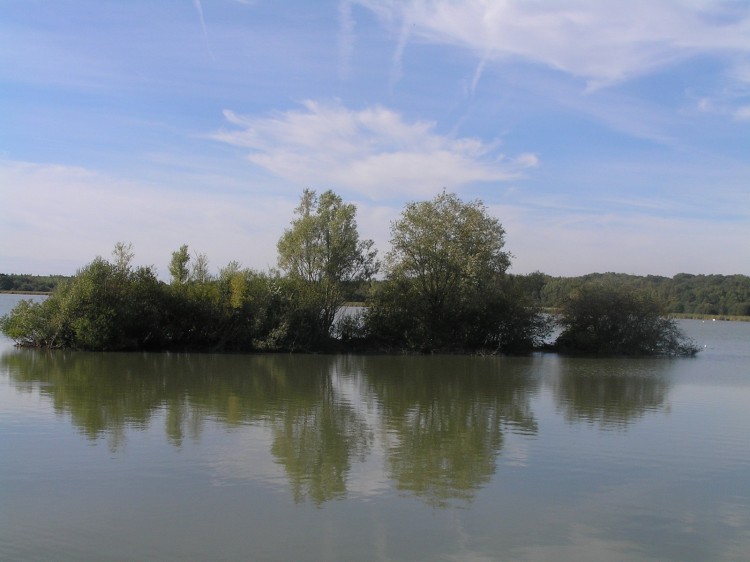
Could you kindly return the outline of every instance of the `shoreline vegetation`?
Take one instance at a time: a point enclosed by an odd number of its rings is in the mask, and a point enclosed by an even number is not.
[[[592,281],[603,280],[616,285],[624,285],[656,293],[663,303],[667,314],[678,319],[687,319],[750,322],[750,276],[738,275],[696,275],[681,273],[672,278],[649,275],[641,276],[616,273],[595,273],[572,277],[554,277],[538,272],[528,274],[508,274],[521,284],[527,294],[545,313],[554,314],[560,311],[561,299],[579,287]],[[50,296],[60,283],[71,280],[72,276],[55,275],[51,276],[40,276],[28,274],[0,274],[1,294],[34,295]],[[367,307],[366,295],[356,289],[342,305],[349,307]],[[690,285],[682,287],[684,280],[690,280]],[[380,281],[372,280],[371,285],[376,286]],[[42,290],[35,287],[47,287]]]
[[[750,316],[744,315],[719,315],[703,314],[681,313],[670,313],[671,316],[677,319],[690,319],[706,321],[706,320],[717,321],[742,322],[750,322]]]
[[[17,294],[49,294],[42,302],[23,300],[0,321],[0,330],[20,346],[52,349],[244,352],[324,352],[523,354],[538,350],[597,355],[695,355],[699,348],[681,333],[671,312],[694,315],[705,312],[715,318],[746,316],[750,309],[750,278],[743,276],[696,276],[681,274],[673,278],[596,274],[575,278],[554,278],[541,273],[509,275],[511,255],[504,249],[505,230],[480,201],[465,202],[445,191],[432,200],[409,203],[391,226],[391,250],[380,262],[372,240],[361,240],[356,226],[356,207],[329,190],[321,194],[305,189],[289,227],[278,241],[278,268],[265,272],[244,268],[234,260],[212,275],[206,254],[191,254],[185,244],[173,253],[169,264],[170,282],[158,280],[154,266],[134,267],[132,244],[116,243],[111,260],[98,257],[71,277],[48,276],[36,284],[32,276],[0,275],[0,290]],[[552,345],[546,341],[556,324],[561,333]],[[22,277],[25,287],[12,285]]]
[[[20,295],[37,296],[47,296],[51,295],[55,291],[42,291],[20,290],[0,290],[0,294]]]
[[[677,313],[667,311],[666,315],[673,318],[678,319],[703,320],[737,322],[750,322],[750,315],[699,314],[691,313]],[[38,296],[51,296],[55,291],[7,290],[0,290],[0,294]],[[367,301],[349,301],[343,303],[342,307],[366,309],[367,307]],[[555,315],[559,312],[559,308],[555,307],[553,308],[542,308],[540,312],[551,315]]]

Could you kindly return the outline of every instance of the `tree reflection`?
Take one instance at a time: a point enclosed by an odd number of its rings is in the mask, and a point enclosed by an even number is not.
[[[2,355],[0,360],[19,389],[33,385],[43,395],[50,398],[56,412],[69,416],[72,424],[91,440],[106,437],[113,451],[122,446],[128,429],[142,429],[152,424],[155,418],[163,417],[167,439],[175,446],[181,446],[186,435],[197,441],[207,420],[215,420],[228,426],[238,426],[249,423],[270,426],[273,440],[272,453],[285,470],[296,502],[308,497],[317,504],[346,493],[346,480],[353,457],[363,457],[370,443],[372,431],[352,406],[337,394],[332,369],[333,358],[322,356],[248,356],[232,355],[42,352],[35,350],[16,350]]]
[[[530,395],[536,388],[536,378],[530,373],[535,358],[423,357],[350,357],[279,355],[232,355],[45,352],[18,350],[2,355],[0,362],[17,388],[32,387],[51,400],[56,411],[65,415],[89,439],[107,438],[111,448],[121,447],[129,430],[142,429],[162,422],[168,442],[179,448],[186,438],[200,440],[205,423],[219,423],[231,428],[247,425],[270,428],[271,454],[284,471],[296,503],[310,499],[315,505],[345,495],[353,463],[367,457],[377,434],[383,441],[387,475],[399,488],[425,498],[431,505],[443,505],[452,500],[467,500],[494,475],[496,458],[502,449],[504,432],[536,433],[537,426],[529,404]]]
[[[668,380],[664,375],[672,361],[664,358],[618,359],[561,358],[560,375],[552,385],[558,407],[569,422],[587,422],[598,425],[604,429],[624,428],[650,411],[654,411],[663,407],[669,388]]]
[[[129,355],[118,355],[118,362],[102,354],[87,354],[71,352],[41,352],[33,350],[18,350],[2,355],[1,362],[8,372],[11,380],[18,385],[36,385],[40,394],[49,398],[56,413],[69,415],[72,423],[84,435],[91,440],[106,436],[112,449],[116,449],[123,444],[126,426],[143,427],[149,424],[156,406],[162,401],[165,392],[148,377],[144,376],[157,356]]]
[[[363,458],[372,443],[372,431],[363,418],[337,390],[337,378],[332,370],[333,359],[325,361],[318,359],[297,378],[291,388],[296,399],[286,401],[278,415],[272,422],[273,434],[272,451],[278,462],[282,464],[287,474],[295,501],[299,502],[308,497],[317,504],[347,494],[346,481],[353,457]]]
[[[400,489],[414,493],[435,506],[441,506],[452,500],[471,500],[478,489],[489,481],[495,471],[495,459],[502,449],[504,426],[525,433],[536,433],[537,425],[529,406],[529,396],[536,384],[528,369],[534,359],[515,359],[507,362],[497,358],[435,357],[412,357],[406,361],[402,358],[371,358],[366,361],[367,378],[372,390],[379,398],[387,447],[388,470]]]

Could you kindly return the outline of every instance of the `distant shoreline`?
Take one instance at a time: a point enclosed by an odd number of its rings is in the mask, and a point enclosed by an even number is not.
[[[744,315],[709,314],[691,313],[686,313],[668,312],[664,315],[677,319],[709,320],[744,322],[750,322],[750,316]],[[544,313],[553,315],[557,313],[559,309],[555,308],[543,308],[542,310]]]
[[[13,290],[0,290],[0,294],[4,294],[25,295],[34,296],[39,295],[44,296],[48,296],[52,294],[52,291],[35,291]]]
[[[750,316],[734,315],[728,315],[718,314],[714,315],[708,314],[686,313],[669,313],[669,315],[677,319],[711,320],[722,321],[750,322]]]

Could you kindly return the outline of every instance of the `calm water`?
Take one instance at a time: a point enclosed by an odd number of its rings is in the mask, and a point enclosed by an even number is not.
[[[685,321],[682,326],[706,349],[695,359],[576,359],[545,355],[521,358],[150,354],[48,353],[14,349],[7,340],[0,341],[0,560],[750,560],[750,323]],[[13,297],[0,295],[0,312],[12,306]]]

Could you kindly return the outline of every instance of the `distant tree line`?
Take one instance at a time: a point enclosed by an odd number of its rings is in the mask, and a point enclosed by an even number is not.
[[[513,276],[507,273],[511,256],[504,248],[505,230],[480,201],[465,202],[445,191],[429,201],[409,203],[391,226],[391,249],[381,263],[371,240],[359,239],[355,207],[330,190],[319,194],[305,189],[288,229],[278,241],[278,268],[263,273],[243,267],[234,260],[212,275],[206,254],[191,254],[186,244],[173,252],[169,263],[170,283],[158,280],[154,266],[133,267],[133,246],[118,242],[109,261],[99,256],[57,287],[50,297],[41,302],[23,301],[0,321],[0,330],[22,346],[95,350],[327,351],[375,351],[523,353],[542,347],[551,330],[553,317],[542,313],[542,306],[561,306],[558,323],[564,328],[556,349],[572,353],[663,354],[690,354],[696,350],[665,315],[660,301],[636,287],[597,279],[579,287],[560,288],[556,299],[546,300],[556,281],[543,275]],[[365,306],[358,313],[344,306],[357,293],[365,296]],[[373,278],[379,271],[384,276],[375,284]]]
[[[52,292],[57,286],[61,282],[68,278],[60,275],[49,275],[45,276],[21,274],[6,274],[0,273],[0,291],[27,293],[43,293]]]
[[[571,293],[591,283],[605,283],[625,289],[646,293],[661,303],[665,310],[670,313],[750,316],[750,276],[742,275],[696,275],[681,273],[671,278],[651,275],[639,276],[615,273],[597,273],[576,277],[553,277],[540,272],[517,276],[517,280],[524,288],[525,293],[531,298],[536,305],[545,308],[560,308]]]

